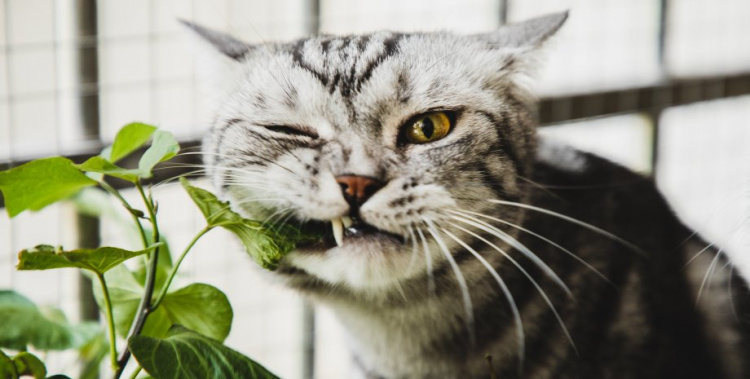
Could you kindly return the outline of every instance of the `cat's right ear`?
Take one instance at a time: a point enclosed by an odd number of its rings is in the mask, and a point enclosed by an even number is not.
[[[206,100],[206,106],[213,109],[235,88],[245,66],[245,60],[251,53],[253,46],[226,34],[184,20],[180,20],[185,30],[184,36],[193,53],[196,72],[198,79],[198,90]]]
[[[251,52],[252,46],[227,34],[212,30],[186,20],[179,20],[183,25],[193,32],[195,36],[199,37],[203,41],[213,48],[217,52],[236,61],[241,61],[250,50]]]

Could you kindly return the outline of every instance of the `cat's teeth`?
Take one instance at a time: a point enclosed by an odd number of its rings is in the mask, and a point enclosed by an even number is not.
[[[331,220],[334,238],[338,246],[343,246],[344,229],[344,225],[342,219],[343,218],[336,218]]]
[[[352,226],[353,225],[353,221],[351,217],[347,216],[343,216],[341,219],[343,223],[344,228],[348,228]]]

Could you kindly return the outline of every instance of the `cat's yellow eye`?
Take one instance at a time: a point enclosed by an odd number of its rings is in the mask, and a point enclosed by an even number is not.
[[[410,124],[406,126],[405,134],[404,135],[407,142],[417,144],[422,144],[432,142],[441,139],[447,135],[452,126],[450,117],[444,112],[432,112],[419,117]]]

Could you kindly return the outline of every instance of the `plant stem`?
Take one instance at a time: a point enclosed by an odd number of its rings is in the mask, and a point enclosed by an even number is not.
[[[160,247],[157,247],[151,255],[147,267],[147,269],[144,292],[139,305],[134,322],[128,335],[128,339],[133,336],[140,335],[151,312],[151,302],[154,289]],[[146,195],[140,182],[138,180],[135,184],[148,211],[150,221],[152,225],[153,235],[152,234],[153,241],[158,242],[160,237],[154,206],[152,202]],[[129,348],[126,346],[118,361],[119,366],[114,377],[116,379],[120,378],[130,358],[131,354]]]
[[[153,303],[150,309],[151,312],[155,311],[165,296],[171,283],[175,276],[182,262],[188,253],[199,239],[208,232],[214,228],[211,226],[206,226],[194,237],[183,251],[170,272],[168,277],[165,282],[160,292]]]
[[[131,376],[130,379],[136,379],[139,373],[141,372],[142,368],[143,367],[138,367]]]
[[[97,273],[96,275],[101,285],[105,304],[105,311],[107,320],[109,339],[111,364],[113,370],[119,370],[117,356],[115,328],[111,300],[106,281],[103,274]]]
[[[104,189],[109,193],[119,199],[123,206],[127,209],[134,221],[140,233],[141,238],[144,248],[148,248],[149,244],[147,239],[145,230],[140,222],[139,218],[133,213],[134,209],[120,193],[119,191],[112,187],[107,183],[102,180],[99,184]]]

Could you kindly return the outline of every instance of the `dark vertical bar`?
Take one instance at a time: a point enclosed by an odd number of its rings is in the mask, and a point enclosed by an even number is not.
[[[14,133],[13,129],[14,125],[14,111],[13,107],[15,95],[12,86],[12,68],[10,63],[11,55],[11,9],[9,0],[4,0],[4,14],[3,25],[5,38],[4,45],[4,51],[6,59],[5,69],[6,83],[6,90],[8,105],[7,110],[8,130],[9,142],[7,146],[9,154],[8,167],[3,169],[9,169],[15,166],[14,160],[15,156],[14,147]],[[11,259],[15,259],[13,256]]]
[[[315,373],[315,309],[309,302],[303,302],[302,319],[303,336],[302,345],[303,351],[302,374],[302,378],[307,379],[314,379]],[[321,21],[321,0],[306,0],[307,22],[306,29],[307,35],[316,35],[320,33]]]
[[[651,162],[651,175],[655,178],[659,155],[660,133],[660,121],[662,112],[672,101],[672,95],[671,91],[662,90],[664,91],[656,90],[653,96],[653,109],[650,113],[650,117],[652,121]],[[658,58],[658,64],[662,78],[666,79],[669,74],[667,69],[666,62],[667,26],[669,6],[669,0],[659,0],[659,21],[657,38]]]
[[[310,379],[314,378],[315,360],[315,311],[313,306],[306,301],[303,306],[302,314],[303,330],[303,355],[302,378],[306,379]]]
[[[499,2],[499,22],[501,26],[507,24],[508,20],[508,2],[511,0],[498,0]]]
[[[75,0],[75,18],[77,46],[77,76],[79,96],[78,110],[84,138],[90,140],[99,140],[99,123],[98,60],[97,37],[98,32],[97,23],[97,7],[96,0]],[[78,245],[83,248],[94,248],[99,246],[100,242],[99,218],[77,214]],[[81,318],[87,320],[99,320],[99,310],[93,296],[91,279],[80,275],[79,280],[79,294]]]
[[[95,217],[79,214],[77,216],[78,246],[81,248],[94,248],[99,247],[101,241],[99,232],[100,224],[99,219]],[[79,275],[79,288],[80,310],[81,318],[85,320],[98,320],[99,316],[99,310],[94,298],[93,293],[92,283],[91,279],[83,275]]]
[[[79,111],[85,138],[90,139],[99,139],[99,121],[98,58],[97,37],[98,33],[97,20],[97,7],[96,0],[76,0],[75,4],[76,8],[76,36],[78,44],[77,54],[78,80],[80,95]]]
[[[307,24],[305,29],[308,35],[315,35],[319,34],[320,30],[320,14],[321,16],[320,0],[309,0],[305,2],[306,6],[306,10],[308,15],[306,19]]]

